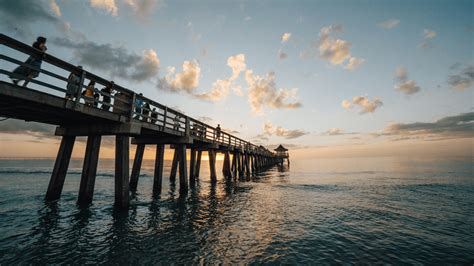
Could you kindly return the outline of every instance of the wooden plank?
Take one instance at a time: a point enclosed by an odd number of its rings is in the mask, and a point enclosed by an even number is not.
[[[101,135],[91,135],[93,136],[88,136],[86,149],[81,179],[78,200],[78,204],[83,205],[87,205],[91,203],[93,198],[94,189],[97,169],[101,139]]]
[[[124,135],[116,135],[115,156],[115,207],[120,209],[124,209],[128,208],[129,204],[129,141],[129,137]]]
[[[130,190],[132,191],[136,191],[138,183],[143,157],[145,148],[145,144],[141,144],[137,145],[136,150],[134,161],[130,178]]]
[[[46,195],[44,200],[50,201],[59,199],[61,195],[66,175],[72,152],[76,137],[74,136],[64,136],[62,138],[51,177]]]
[[[162,180],[164,161],[164,155],[165,145],[163,144],[157,144],[156,150],[155,163],[154,175],[153,192],[154,194],[159,193],[161,193],[162,185]]]

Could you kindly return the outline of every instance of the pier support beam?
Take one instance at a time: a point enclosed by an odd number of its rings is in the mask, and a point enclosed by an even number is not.
[[[202,151],[200,150],[197,152],[197,156],[195,168],[195,177],[198,178],[199,178],[200,172],[201,161]]]
[[[190,166],[189,177],[191,182],[194,182],[196,178],[196,173],[195,175],[196,169],[196,158],[197,152],[195,148],[191,148],[190,161]]]
[[[129,137],[124,135],[116,135],[115,154],[115,207],[123,209],[128,208],[129,204],[129,144]]]
[[[134,161],[130,178],[130,190],[132,191],[136,191],[140,172],[145,148],[145,144],[138,144],[136,148],[136,151]]]
[[[81,178],[78,200],[78,204],[83,205],[87,205],[91,203],[93,198],[94,189],[97,169],[101,139],[101,135],[91,135],[93,136],[88,136],[86,149]]]
[[[224,158],[223,166],[223,170],[222,170],[225,177],[229,178],[228,179],[232,178],[231,168],[230,161],[230,156],[228,151],[225,151]]]
[[[155,165],[154,172],[153,193],[157,193],[155,194],[161,193],[162,185],[163,168],[164,164],[164,155],[165,145],[163,144],[157,144],[156,147]]]
[[[170,181],[174,182],[176,180],[176,176],[177,172],[178,162],[179,158],[178,157],[178,153],[179,153],[177,148],[174,149],[174,154],[171,168],[170,175]]]
[[[237,176],[237,162],[236,153],[235,150],[232,154],[232,161],[231,168],[232,174],[234,178]]]
[[[186,149],[186,145],[184,144],[181,144],[177,145],[176,150],[178,152],[179,166],[180,187],[180,191],[185,193],[188,189],[188,185],[187,166]]]
[[[215,150],[211,149],[209,151],[208,149],[209,162],[210,170],[210,174],[211,182],[215,182],[217,181],[216,168],[216,164],[215,166],[216,160],[215,156],[216,156]]]
[[[63,187],[66,175],[72,152],[76,137],[74,136],[63,136],[61,142],[58,152],[53,170],[46,195],[44,200],[50,201],[59,199],[62,192]]]

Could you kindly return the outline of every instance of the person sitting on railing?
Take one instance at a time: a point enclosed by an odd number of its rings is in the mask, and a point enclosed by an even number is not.
[[[136,97],[135,102],[135,112],[138,113],[138,114],[133,117],[136,119],[141,120],[141,116],[142,110],[143,101],[141,97]],[[140,93],[139,96],[141,96],[144,94]]]
[[[157,115],[156,108],[153,108],[151,114],[151,121],[149,121],[153,124],[155,124],[157,121]]]
[[[37,49],[44,53],[40,55],[41,56],[32,55],[24,62],[29,66],[20,66],[15,69],[10,77],[16,86],[20,80],[24,80],[23,87],[26,87],[30,80],[39,76],[39,69],[41,68],[42,60],[43,55],[47,48],[45,44],[46,42],[46,38],[41,36],[32,44],[32,47]]]
[[[114,82],[115,81],[111,81],[110,84],[111,85],[108,85],[102,89],[101,88],[102,98],[103,104],[102,102],[101,109],[102,109],[106,111],[109,111],[111,106],[110,105],[111,101],[111,97],[108,95],[111,95],[113,90]]]
[[[93,106],[94,102],[94,91],[95,81],[91,80],[86,88],[82,93],[85,103],[88,106]]]
[[[68,78],[67,88],[65,98],[67,100],[74,100],[74,99],[77,94],[79,90],[80,85],[81,77],[72,72],[71,72]],[[82,70],[82,66],[81,67],[80,65],[76,67]]]
[[[216,128],[216,139],[219,140],[221,136],[221,131],[220,124],[218,124],[218,126]]]
[[[149,118],[148,118],[150,110],[150,106],[148,102],[144,102],[146,103],[143,105],[142,115],[143,113],[143,120],[147,122],[150,122]]]

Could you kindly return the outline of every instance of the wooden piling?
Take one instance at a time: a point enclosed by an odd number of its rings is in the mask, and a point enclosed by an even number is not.
[[[188,185],[187,166],[186,149],[186,145],[184,144],[178,144],[176,150],[178,152],[179,166],[180,187],[180,191],[184,192],[188,190]]]
[[[177,148],[174,149],[174,154],[171,168],[170,175],[170,181],[175,182],[176,178],[178,163],[179,158],[178,157],[178,153],[179,153]]]
[[[76,137],[74,136],[63,136],[61,142],[58,152],[53,170],[46,195],[44,200],[50,201],[59,199],[61,195],[67,171],[70,160]]]
[[[197,156],[195,168],[195,177],[198,178],[200,174],[200,170],[201,162],[202,151],[200,149],[197,153]]]
[[[88,136],[85,155],[82,172],[79,193],[78,200],[78,204],[83,205],[87,205],[91,203],[93,198],[94,189],[99,155],[101,139],[101,135],[91,135],[93,136]]]
[[[130,190],[132,191],[136,191],[140,172],[144,153],[145,148],[145,144],[138,144],[136,148],[136,151],[134,161],[130,178]]]
[[[115,156],[115,207],[123,209],[128,208],[129,204],[129,141],[129,137],[124,135],[116,135]]]
[[[211,149],[209,150],[208,151],[209,162],[210,170],[210,174],[211,182],[216,182],[217,180],[216,169],[215,162],[216,164],[215,154],[215,150]]]
[[[189,175],[190,181],[193,182],[195,181],[196,175],[195,177],[196,167],[196,154],[197,152],[195,148],[191,148],[190,159],[190,164],[189,169],[190,167]]]
[[[164,155],[165,145],[163,144],[157,144],[156,147],[155,165],[154,174],[153,193],[160,193],[162,188],[162,179],[164,163]]]
[[[223,171],[222,169],[224,176],[226,176],[228,178],[232,178],[230,162],[230,156],[228,151],[225,151],[224,158],[223,167]]]

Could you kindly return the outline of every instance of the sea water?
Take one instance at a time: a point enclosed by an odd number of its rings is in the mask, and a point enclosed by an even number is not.
[[[50,203],[43,202],[54,160],[0,160],[0,265],[51,263],[77,264],[90,263],[125,264],[195,264],[199,263],[292,264],[374,263],[413,264],[474,264],[474,183],[472,158],[436,158],[432,159],[394,158],[341,158],[332,159],[292,160],[290,167],[273,167],[247,180],[226,181],[220,174],[216,185],[210,182],[207,161],[203,161],[198,182],[192,183],[187,194],[179,194],[179,184],[169,182],[170,161],[166,161],[161,195],[152,194],[154,161],[144,161],[136,193],[132,194],[128,212],[114,210],[114,160],[100,160],[92,205],[86,208],[76,205],[80,181],[82,161],[72,159],[60,201]],[[218,170],[223,163],[218,160]]]

